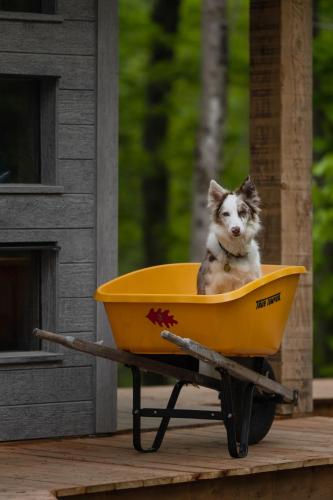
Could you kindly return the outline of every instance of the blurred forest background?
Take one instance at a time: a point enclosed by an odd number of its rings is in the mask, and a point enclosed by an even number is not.
[[[190,261],[193,182],[200,114],[201,78],[201,0],[120,0],[120,134],[119,167],[120,196],[119,207],[119,274],[158,263]],[[314,240],[314,366],[315,376],[333,376],[333,2],[329,0],[314,0],[314,163],[313,168]],[[249,172],[248,114],[249,104],[249,0],[225,0],[226,43],[223,49],[227,73],[224,92],[225,105],[223,132],[221,139],[220,170],[219,181],[226,186],[234,189]],[[162,26],[160,14],[166,7],[168,11],[167,22]],[[126,383],[121,372],[120,385]]]

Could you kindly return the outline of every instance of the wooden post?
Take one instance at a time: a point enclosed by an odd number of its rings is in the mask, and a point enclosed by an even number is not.
[[[312,131],[312,19],[311,0],[252,0],[250,10],[250,63],[251,67],[250,86],[251,97],[250,118],[251,173],[256,183],[263,202],[263,219],[262,258],[264,263],[298,264],[306,266],[309,272],[301,281],[279,355],[274,359],[274,368],[279,380],[284,384],[300,390],[299,412],[312,412],[312,273],[311,198]]]
[[[96,285],[100,284],[117,274],[117,270],[118,196],[118,171],[117,166],[118,156],[118,0],[98,0],[97,9],[98,22],[97,41],[97,145],[96,153],[97,159],[96,188],[97,203],[96,220],[96,240],[97,246]],[[98,357],[96,364],[96,433],[115,432],[117,423],[117,366]],[[96,320],[98,341],[103,341],[107,344],[113,343],[110,333],[108,322],[102,304],[97,304],[97,313]]]

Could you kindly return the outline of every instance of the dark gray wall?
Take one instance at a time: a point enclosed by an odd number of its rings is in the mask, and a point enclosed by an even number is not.
[[[117,39],[112,34],[116,28],[116,2],[112,0],[58,0],[58,14],[54,19],[45,17],[43,22],[38,22],[38,16],[26,16],[24,21],[2,19],[0,14],[0,66],[2,74],[21,74],[59,77],[56,98],[56,184],[63,187],[63,192],[51,193],[52,189],[38,187],[39,193],[31,194],[26,185],[16,189],[2,185],[0,193],[0,242],[56,242],[61,247],[56,260],[56,295],[45,298],[54,310],[54,315],[43,327],[91,340],[96,338],[96,304],[92,297],[98,283],[116,272],[116,199],[117,71],[101,71],[101,78],[109,77],[110,92],[97,96],[97,72],[100,67],[101,44]],[[61,346],[43,344],[43,349],[64,353],[64,359],[60,363],[0,365],[0,439],[17,439],[49,436],[83,434],[113,430],[115,425],[115,369],[110,365],[99,365],[97,379],[95,358],[64,350]],[[105,170],[103,159],[96,163],[97,114],[103,106],[103,98],[113,96],[107,107],[113,114],[113,119],[105,123],[107,129],[104,133],[115,147],[107,152],[113,158],[108,167],[112,172]],[[97,215],[97,190],[105,209],[111,209],[110,220],[104,224]],[[111,22],[100,30],[98,26],[98,13],[101,8],[107,9]],[[98,255],[99,243],[104,243],[111,237],[110,246],[113,250],[109,256]],[[117,44],[108,48],[111,63],[116,64]],[[110,392],[102,397],[99,388],[106,382]],[[103,228],[107,231],[105,237],[97,241],[96,236]],[[110,335],[105,324],[99,338]],[[99,147],[106,147],[106,141],[98,139]],[[107,190],[112,198],[111,206],[105,194]],[[96,393],[99,411],[96,419]]]

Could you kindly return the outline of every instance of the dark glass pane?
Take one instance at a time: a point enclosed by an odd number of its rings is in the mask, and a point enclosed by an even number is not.
[[[43,12],[42,9],[42,0],[0,0],[0,10],[8,11],[21,12],[26,12],[39,13]]]
[[[0,78],[0,183],[40,183],[40,82],[36,79],[3,78]]]
[[[32,350],[38,348],[38,342],[32,335],[32,329],[39,326],[40,294],[40,257],[39,252],[17,251],[6,252],[2,251],[0,253],[0,351]]]

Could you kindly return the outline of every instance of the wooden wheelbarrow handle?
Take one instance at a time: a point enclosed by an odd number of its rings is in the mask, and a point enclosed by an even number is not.
[[[124,351],[89,341],[80,340],[72,336],[65,336],[44,330],[36,329],[32,332],[38,338],[62,345],[71,349],[107,359],[129,366],[135,366],[143,370],[168,376],[194,384],[210,388],[218,391],[220,386],[219,380],[213,378],[193,371],[150,359],[144,356],[137,355]]]
[[[225,369],[231,375],[236,378],[250,382],[264,390],[265,392],[281,396],[286,403],[297,403],[297,392],[284,386],[277,382],[226,357],[213,350],[207,348],[199,343],[187,338],[180,337],[168,331],[164,331],[160,333],[164,339],[180,347],[194,357],[211,365],[215,368]]]

